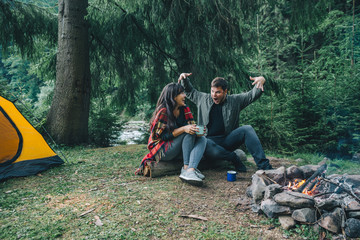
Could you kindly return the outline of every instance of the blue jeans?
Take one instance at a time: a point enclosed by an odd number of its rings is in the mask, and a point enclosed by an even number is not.
[[[183,158],[184,165],[188,165],[188,168],[197,168],[198,165],[203,156],[206,146],[207,141],[205,137],[197,137],[196,135],[192,135],[185,133],[180,135],[173,139],[173,141],[163,157],[160,159],[163,161],[169,161],[181,158]]]
[[[237,158],[236,154],[233,151],[237,149],[241,144],[245,143],[246,146],[251,155],[253,156],[258,169],[269,169],[271,166],[268,159],[266,159],[265,154],[259,139],[254,129],[249,125],[244,125],[232,131],[229,135],[215,136],[207,136],[207,144],[205,152],[205,157],[215,160],[224,160],[232,162]]]

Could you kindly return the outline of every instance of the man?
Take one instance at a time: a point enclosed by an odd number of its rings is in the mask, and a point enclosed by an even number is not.
[[[184,86],[186,95],[189,99],[197,105],[198,109],[198,125],[204,125],[208,127],[207,136],[207,144],[205,152],[205,157],[218,160],[226,160],[232,162],[237,172],[246,172],[246,167],[241,161],[239,156],[234,151],[244,142],[247,148],[254,158],[258,168],[265,170],[272,169],[268,159],[266,159],[265,154],[259,139],[255,131],[250,125],[246,125],[239,127],[239,114],[241,110],[259,98],[264,90],[263,86],[265,82],[265,78],[261,76],[249,79],[253,81],[254,88],[248,92],[239,94],[228,95],[228,83],[224,78],[218,77],[213,80],[211,84],[211,94],[200,92],[193,87],[188,77],[192,74],[190,73],[182,73],[177,81]]]

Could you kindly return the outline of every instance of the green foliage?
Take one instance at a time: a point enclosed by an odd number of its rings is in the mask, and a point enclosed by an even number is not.
[[[119,121],[117,114],[113,112],[112,108],[106,107],[99,110],[97,109],[91,113],[91,116],[89,122],[89,132],[90,142],[95,145],[103,147],[107,147],[117,139],[123,123]]]
[[[290,23],[291,29],[296,30],[309,30],[312,28],[316,27],[317,23],[321,21],[326,15],[327,9],[331,7],[333,1],[325,0],[310,0],[306,1],[302,0],[293,0],[290,5],[286,0],[283,10],[283,15],[288,18],[290,18]],[[284,1],[280,1],[278,2],[284,3]]]
[[[8,81],[7,69],[6,69],[2,60],[3,58],[1,50],[0,52],[0,95],[7,98],[9,97],[8,94],[9,89],[10,91],[10,86],[8,85],[9,79]]]
[[[309,225],[296,225],[296,228],[285,231],[285,233],[284,235],[289,238],[292,238],[297,236],[301,236],[301,239],[311,240],[315,240],[319,239],[319,233],[318,233],[315,231],[313,226]],[[329,235],[328,233],[327,236],[331,237],[330,233]]]
[[[57,30],[57,22],[55,6],[56,0],[46,1],[24,1],[4,0],[0,2],[0,25],[2,26],[0,32],[0,43],[4,51],[10,45],[14,44],[20,48],[22,54],[32,55],[34,53],[37,37],[44,39],[53,44],[56,42]]]
[[[38,99],[33,106],[35,115],[40,117],[45,119],[46,119],[46,115],[50,107],[51,103],[52,93],[53,95],[54,83],[52,82],[45,82],[43,86],[40,87],[40,93],[37,95]]]
[[[360,50],[359,46],[359,31],[356,31],[356,26],[359,18],[355,17],[354,23],[352,13],[343,10],[353,8],[350,4],[346,7],[334,5],[340,9],[334,9],[325,14],[323,18],[317,20],[317,25],[307,32],[301,31],[289,32],[289,23],[285,21],[287,17],[281,10],[285,8],[280,3],[275,6],[263,6],[256,25],[258,43],[256,59],[245,59],[250,69],[255,72],[259,69],[267,76],[275,80],[280,88],[279,95],[274,91],[261,98],[261,106],[255,104],[255,109],[247,109],[243,121],[259,127],[260,138],[264,140],[266,146],[270,149],[278,149],[283,152],[302,152],[306,151],[326,153],[333,157],[354,154],[359,148],[359,143],[356,137],[359,131],[357,123],[353,122],[353,117],[358,121],[359,93],[354,91],[354,86],[358,86],[359,81],[353,81],[359,73],[359,63],[358,58]],[[351,30],[355,26],[355,31]],[[356,61],[351,61],[354,57]]]
[[[176,80],[180,72],[193,72],[193,81],[202,89],[208,90],[209,82],[217,75],[232,75],[240,78],[244,76],[244,70],[241,63],[241,52],[236,48],[241,47],[246,48],[246,44],[243,45],[243,32],[247,32],[247,25],[242,23],[244,19],[248,19],[252,12],[257,6],[255,2],[243,1],[227,1],[220,3],[213,1],[208,2],[200,1],[172,1],[168,2],[158,1],[135,1],[136,17],[140,19],[144,19],[146,29],[152,42],[151,49],[156,52],[157,59],[162,61],[162,65],[165,65],[169,72],[171,79]]]
[[[286,154],[306,151],[323,153],[333,157],[351,155],[359,150],[360,118],[360,99],[359,92],[360,56],[359,5],[353,9],[352,1],[331,0],[280,1],[164,1],[90,0],[87,19],[89,27],[90,56],[92,79],[92,101],[98,101],[103,104],[92,105],[93,114],[98,114],[106,105],[110,112],[131,116],[148,121],[160,92],[167,83],[176,81],[180,72],[193,72],[192,81],[199,90],[209,92],[209,82],[216,76],[224,76],[229,80],[231,93],[246,91],[252,88],[248,75],[264,75],[267,80],[263,97],[240,113],[241,124],[252,124],[267,149]],[[34,103],[41,117],[45,115],[51,98],[51,87],[55,78],[56,50],[56,1],[15,1],[7,0],[0,3],[0,21],[3,27],[0,36],[2,50],[12,53],[1,57],[0,70],[0,93],[4,95],[21,90],[22,97]],[[25,60],[12,50],[17,48],[22,53],[33,57]],[[93,116],[99,122],[100,116]]]
[[[22,59],[21,56],[15,54],[2,59],[3,66],[3,70],[6,74],[2,75],[7,79],[9,88],[10,88],[10,92],[18,96],[22,96],[27,98],[33,101],[37,101],[37,95],[39,92],[39,88],[41,85],[41,80],[34,75],[29,74],[29,68],[30,62]]]
[[[144,64],[146,59],[144,54],[141,50],[144,42],[143,36],[134,22],[133,16],[124,12],[120,5],[112,1],[104,1],[98,0],[90,2],[88,19],[90,26],[89,30],[90,34],[90,51],[93,97],[111,96],[111,100],[112,104],[118,107],[125,107],[130,114],[134,115],[136,106],[134,97],[139,89],[140,84],[144,78]]]
[[[16,52],[16,48],[12,47],[12,52],[8,51],[8,54],[2,56],[0,64],[0,82],[4,83],[0,89],[0,95],[14,102],[15,105],[25,117],[36,129],[42,133],[44,133],[43,126],[45,123],[46,114],[49,104],[45,102],[40,93],[40,91],[43,87],[43,82],[35,74],[31,74],[31,62],[23,58]]]

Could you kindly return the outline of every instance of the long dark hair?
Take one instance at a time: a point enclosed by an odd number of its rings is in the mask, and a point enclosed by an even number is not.
[[[166,128],[169,132],[175,128],[175,122],[176,120],[173,111],[175,109],[176,103],[174,99],[175,97],[183,92],[184,92],[184,88],[178,83],[168,83],[163,89],[158,99],[155,111],[154,112],[151,119],[150,124],[152,124],[152,123],[160,109],[165,108],[166,108],[166,112],[168,119]]]

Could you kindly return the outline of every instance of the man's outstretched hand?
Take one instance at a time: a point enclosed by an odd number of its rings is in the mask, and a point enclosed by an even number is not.
[[[184,79],[192,75],[192,73],[184,73],[180,74],[180,75],[178,79],[178,83],[180,83],[182,79]]]
[[[250,75],[250,80],[251,80],[254,82],[251,84],[256,86],[256,88],[260,88],[263,92],[264,90],[264,88],[263,87],[266,80],[265,79],[263,76],[255,77],[251,77]]]

